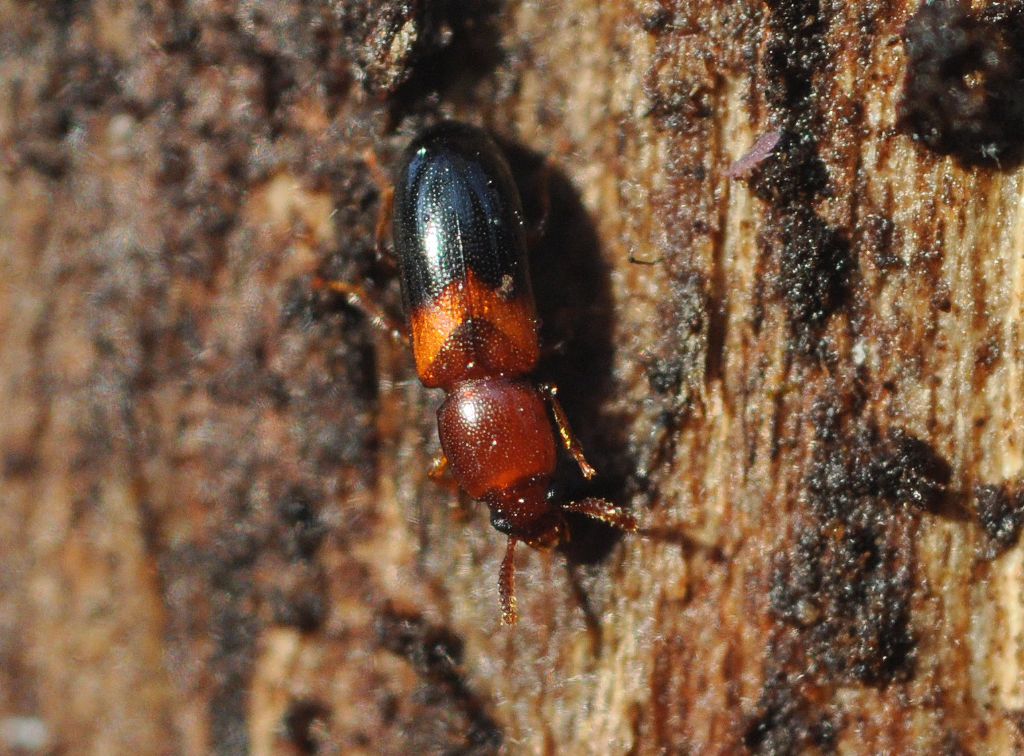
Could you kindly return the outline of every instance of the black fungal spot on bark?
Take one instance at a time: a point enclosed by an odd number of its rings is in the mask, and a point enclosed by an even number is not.
[[[276,591],[271,593],[270,600],[273,622],[278,625],[292,627],[304,633],[313,633],[322,626],[327,614],[327,608],[323,596],[322,588],[317,582],[310,580],[310,585],[288,592]]]
[[[951,473],[948,463],[928,444],[900,429],[893,429],[882,442],[875,447],[876,451],[866,471],[870,488],[873,493],[895,503],[910,504],[920,509],[936,513],[941,511],[946,495]]]
[[[796,629],[806,649],[808,670],[831,682],[882,685],[910,678],[914,668],[915,640],[910,625],[910,603],[914,586],[912,546],[906,532],[909,518],[915,510],[942,511],[950,475],[949,466],[929,445],[898,428],[883,436],[871,425],[854,430],[844,427],[840,409],[823,403],[817,410],[818,447],[805,484],[806,517],[798,523],[796,544],[777,558],[769,597],[772,613]]]
[[[422,689],[416,694],[420,705],[435,708],[438,714],[428,722],[422,717],[402,728],[411,753],[461,753],[488,754],[498,752],[505,738],[497,722],[487,713],[485,705],[466,685],[459,667],[463,656],[463,644],[460,638],[446,628],[433,625],[419,615],[397,611],[389,607],[378,613],[375,628],[377,641],[381,647],[405,659],[422,679]],[[458,716],[452,718],[452,709]]]
[[[777,563],[770,595],[773,613],[796,628],[806,649],[808,671],[828,682],[882,685],[909,678],[913,670],[915,642],[910,630],[910,595],[914,587],[908,554],[887,535],[883,518],[861,506],[847,522],[835,522],[826,527],[809,526],[788,555]]]
[[[316,555],[327,530],[309,493],[297,486],[291,486],[277,504],[275,511],[277,518],[277,540],[284,565],[270,570],[272,587],[268,591],[273,623],[290,626],[307,633],[321,628],[328,611],[323,570],[316,560]]]
[[[823,711],[804,694],[794,676],[777,669],[767,673],[755,713],[746,720],[743,737],[743,745],[751,752],[757,754],[787,754],[804,753],[812,749],[828,752],[834,748],[840,725],[833,715]]]
[[[939,0],[923,3],[907,23],[903,36],[907,55],[907,69],[900,111],[900,126],[914,138],[939,154],[951,155],[966,166],[988,166],[1006,169],[1019,164],[1024,156],[1024,86],[1024,7],[1019,3],[996,3],[983,12],[974,12],[961,0]]]
[[[100,111],[110,112],[124,106],[121,83],[123,72],[115,57],[94,51],[75,51],[61,57],[60,64],[54,66],[40,99],[42,105],[28,113],[21,124],[15,119],[15,131],[8,156],[14,165],[24,165],[50,179],[61,180],[82,155],[75,151],[71,137],[75,130],[88,124],[93,114]],[[12,82],[13,91],[18,91],[19,81]]]
[[[650,34],[657,34],[663,31],[673,20],[673,13],[658,2],[646,3],[640,10],[640,24],[644,31]]]
[[[758,198],[778,207],[789,207],[807,203],[825,192],[828,186],[828,174],[818,154],[817,142],[809,132],[783,131],[775,148],[751,173],[751,189]]]
[[[247,601],[254,593],[248,564],[226,564],[211,580],[216,596],[212,608],[211,635],[217,641],[209,664],[214,681],[207,709],[210,722],[210,738],[213,751],[220,753],[242,753],[247,751],[250,745],[248,730],[249,686],[260,624],[247,610]],[[248,553],[255,559],[255,550],[251,545],[245,547],[247,554],[242,563],[248,563]]]
[[[780,109],[792,112],[798,117],[809,115],[809,111],[803,109],[814,97],[813,83],[814,75],[827,61],[826,24],[819,0],[769,0],[767,4],[770,10],[769,25],[772,35],[767,44],[764,66],[770,79],[765,95],[769,102]]]
[[[715,359],[709,352],[709,312],[708,282],[697,272],[685,272],[673,280],[669,297],[662,315],[669,337],[659,341],[657,351],[649,355],[646,372],[649,384],[656,393],[684,400],[692,397],[706,381],[709,360]]]
[[[456,681],[463,654],[463,643],[460,638],[445,628],[432,625],[420,616],[388,609],[377,616],[376,633],[379,644],[384,648],[406,659],[421,676],[428,679],[451,683]]]
[[[499,5],[493,0],[433,0],[414,2],[407,0],[392,0],[382,3],[349,3],[342,9],[342,24],[352,37],[363,42],[353,48],[353,68],[356,79],[367,92],[378,97],[414,101],[468,76],[479,77],[491,71],[501,58],[498,33],[493,21]],[[465,60],[474,60],[473,66],[465,66]]]
[[[777,0],[769,3],[769,37],[762,66],[766,82],[765,97],[771,107],[782,136],[770,155],[753,171],[749,182],[755,194],[769,204],[767,238],[778,264],[776,290],[785,303],[796,348],[803,353],[811,353],[820,342],[818,335],[829,317],[846,302],[856,262],[845,235],[830,226],[817,214],[816,203],[828,190],[829,176],[817,150],[821,116],[815,82],[825,71],[828,62],[827,15],[817,0]]]
[[[326,525],[322,522],[310,496],[300,488],[292,487],[278,504],[277,511],[283,530],[282,537],[284,554],[291,560],[311,561],[327,531]]]
[[[316,754],[327,744],[330,712],[327,706],[316,701],[306,700],[298,700],[291,703],[284,715],[281,728],[284,738],[301,754]]]
[[[1009,486],[981,485],[974,488],[974,510],[988,540],[979,550],[983,559],[993,559],[1012,547],[1018,542],[1024,522],[1024,485],[1012,491]]]
[[[810,348],[811,330],[822,326],[830,315],[844,303],[847,297],[853,260],[849,244],[845,237],[827,225],[809,206],[795,205],[790,211],[782,214],[778,230],[781,247],[779,282],[780,293],[783,297],[792,323],[797,327],[800,344],[805,351]]]

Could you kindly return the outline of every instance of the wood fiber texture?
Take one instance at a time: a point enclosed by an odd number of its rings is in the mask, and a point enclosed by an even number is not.
[[[1008,753],[1024,749],[1024,242],[1022,10],[1014,3],[816,0],[392,0],[0,1],[0,751],[27,753]],[[547,353],[539,377],[553,382],[601,478],[585,485],[567,463],[559,481],[567,496],[602,495],[633,509],[645,532],[627,538],[574,519],[571,546],[551,554],[518,550],[520,626],[501,628],[496,579],[505,544],[480,508],[427,477],[441,396],[416,382],[411,356],[335,295],[314,289],[315,275],[363,284],[389,312],[401,306],[395,273],[373,253],[380,194],[370,153],[385,171],[417,130],[446,116],[489,127],[508,152],[535,235],[530,258]],[[760,138],[761,152],[729,171]]]

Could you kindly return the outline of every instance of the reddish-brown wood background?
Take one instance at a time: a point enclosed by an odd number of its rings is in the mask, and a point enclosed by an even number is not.
[[[1007,753],[1024,748],[1024,549],[1017,543],[1024,505],[1024,187],[1021,182],[1024,40],[1018,4],[823,0],[420,0],[416,2],[0,0],[0,751],[63,753],[800,753]],[[551,214],[531,257],[552,378],[602,478],[587,488],[566,468],[564,488],[604,494],[638,513],[647,533],[626,539],[580,522],[566,552],[519,552],[521,626],[501,628],[495,583],[503,542],[480,509],[427,479],[438,396],[417,384],[409,356],[339,300],[311,290],[313,274],[361,282],[397,313],[397,280],[372,254],[379,195],[366,153],[388,168],[415,130],[446,116],[482,124],[502,140],[522,186],[530,222],[540,222],[543,160],[552,166]],[[751,174],[732,180],[727,171],[762,135],[778,132],[779,144]]]

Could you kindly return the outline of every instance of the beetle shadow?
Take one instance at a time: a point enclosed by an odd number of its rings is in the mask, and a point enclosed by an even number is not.
[[[559,398],[590,463],[598,470],[598,477],[586,482],[569,456],[563,452],[554,484],[556,501],[568,501],[588,497],[602,497],[620,506],[628,497],[629,464],[626,452],[628,419],[607,408],[614,402],[613,368],[615,319],[610,280],[611,268],[603,258],[597,231],[577,192],[567,176],[540,155],[519,144],[496,138],[507,158],[522,198],[530,250],[531,278],[541,324],[542,357],[537,374],[538,380],[556,384]],[[600,563],[623,534],[608,525],[574,513],[566,513],[572,539],[560,548],[572,564]]]

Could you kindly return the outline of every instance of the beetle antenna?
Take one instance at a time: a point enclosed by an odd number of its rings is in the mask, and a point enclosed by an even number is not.
[[[515,592],[515,574],[514,551],[517,540],[509,537],[506,552],[499,571],[499,593],[502,610],[503,622],[508,625],[514,625],[518,620]]]

